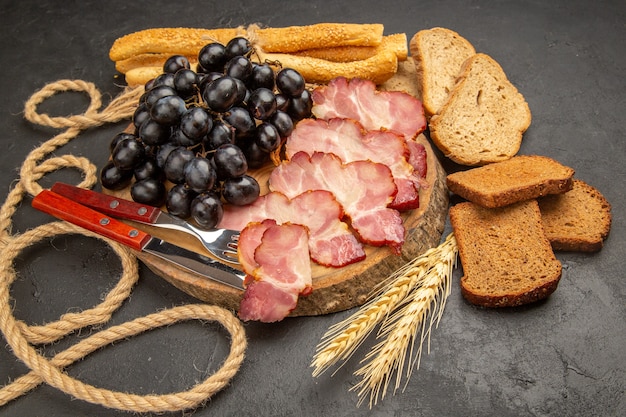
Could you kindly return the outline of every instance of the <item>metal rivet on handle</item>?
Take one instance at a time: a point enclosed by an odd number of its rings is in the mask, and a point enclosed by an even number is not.
[[[138,209],[138,213],[139,215],[143,215],[147,213],[147,208],[143,207],[142,207]]]
[[[138,236],[139,232],[137,231],[139,230],[133,229],[129,231],[129,236],[133,238]]]
[[[115,200],[111,201],[109,205],[110,205],[110,208],[117,208],[119,205],[120,204],[119,201]]]
[[[102,225],[106,225],[105,226],[109,224],[110,223],[110,219],[105,217],[105,218],[100,219],[100,222],[98,222]]]

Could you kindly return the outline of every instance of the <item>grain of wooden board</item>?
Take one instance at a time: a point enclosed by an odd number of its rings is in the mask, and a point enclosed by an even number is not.
[[[297,307],[289,316],[306,316],[319,315],[346,310],[363,304],[376,286],[394,271],[418,255],[439,244],[444,227],[448,209],[448,192],[445,182],[446,174],[425,135],[420,135],[418,139],[427,149],[427,182],[429,186],[420,190],[420,204],[418,208],[402,214],[407,235],[400,255],[395,255],[386,247],[378,247],[366,246],[366,260],[341,268],[330,268],[313,264],[313,291],[309,296],[300,297]],[[202,301],[237,311],[243,292],[182,269],[152,255],[140,251],[136,256],[155,273],[179,289]],[[142,225],[136,225],[157,237],[170,241],[188,249],[211,256],[193,237],[174,231],[165,231]],[[252,173],[261,185],[261,193],[268,192],[267,180],[273,166],[269,165]],[[390,80],[392,86],[405,86],[404,91],[412,91],[412,75],[410,72],[407,79],[407,74],[399,74],[396,80]],[[129,198],[129,191],[115,192],[122,197]]]

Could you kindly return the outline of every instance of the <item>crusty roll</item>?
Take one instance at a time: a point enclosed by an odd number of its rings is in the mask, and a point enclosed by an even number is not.
[[[334,23],[322,23],[308,26],[294,26],[279,28],[261,28],[252,26],[248,28],[248,35],[254,43],[267,52],[287,53],[323,47],[350,46],[378,46],[382,40],[384,28],[383,24],[356,24]]]
[[[197,55],[198,51],[211,40],[215,40],[221,43],[226,43],[231,39],[244,33],[242,29],[232,28],[208,29],[186,28],[153,28],[131,33],[117,39],[113,44],[109,52],[109,56],[112,61],[118,61],[129,58],[136,55],[148,53],[162,53],[190,55]]]
[[[273,54],[259,53],[262,60],[273,61],[279,62],[281,66],[293,68],[300,72],[307,82],[317,84],[328,83],[331,79],[341,76],[349,78],[358,78],[369,79],[378,85],[386,81],[396,73],[398,66],[398,60],[396,54],[392,51],[385,50],[365,60],[346,62],[332,62],[325,60],[316,58],[304,57],[288,54]]]
[[[276,28],[264,28],[254,25],[232,29],[156,28],[132,33],[116,40],[109,53],[111,59],[115,62],[116,70],[126,75],[126,82],[132,86],[143,84],[158,75],[167,57],[178,54],[186,56],[193,64],[197,64],[197,56],[201,48],[213,40],[225,44],[234,37],[244,36],[249,39],[259,60],[273,63],[278,67],[290,67],[300,72],[308,83],[325,83],[338,76],[369,79],[380,85],[396,73],[399,61],[407,61],[408,47],[406,34],[402,33],[383,36],[383,24],[362,24],[322,23],[313,25]]]

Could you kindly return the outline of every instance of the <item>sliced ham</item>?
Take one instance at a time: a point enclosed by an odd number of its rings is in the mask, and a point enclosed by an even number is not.
[[[241,320],[248,321],[274,322],[282,320],[296,307],[300,295],[308,295],[312,289],[312,276],[308,245],[308,231],[305,226],[286,223],[279,225],[273,220],[265,220],[259,223],[250,223],[241,231],[238,244],[240,252],[240,261],[247,275],[245,292],[240,304],[238,314]]]
[[[283,193],[274,191],[260,197],[253,203],[247,206],[225,205],[224,215],[218,227],[239,230],[244,229],[248,223],[271,219],[280,224],[289,223],[305,225],[309,230],[309,246],[311,257],[315,262],[325,266],[336,267],[342,267],[361,260],[365,258],[365,252],[362,245],[349,229],[347,224],[341,220],[344,216],[343,208],[331,192],[323,190],[314,190],[295,195],[290,199]]]
[[[324,190],[332,192],[350,219],[353,228],[364,243],[376,246],[388,245],[398,254],[404,241],[404,228],[399,212],[388,207],[395,197],[397,190],[391,172],[387,166],[369,161],[356,161],[344,164],[335,154],[314,152],[311,156],[304,152],[298,152],[288,161],[284,161],[272,171],[269,181],[271,190],[281,192],[292,198],[309,190]]]
[[[294,130],[287,140],[285,146],[286,157],[290,158],[296,153],[302,151],[310,155],[316,152],[332,153],[338,156],[344,163],[362,160],[368,160],[386,165],[390,168],[398,191],[390,207],[403,211],[419,207],[419,191],[421,180],[419,174],[414,172],[414,167],[407,161],[411,154],[408,146],[403,137],[390,131],[376,130],[365,130],[358,121],[350,119],[333,118],[328,120],[310,119],[303,120],[297,124]]]
[[[341,118],[347,118],[359,121],[366,129],[371,130],[387,129],[403,135],[407,141],[415,138],[426,129],[426,120],[421,102],[409,94],[402,92],[377,91],[374,83],[370,81],[356,78],[349,81],[343,77],[339,77],[330,81],[326,86],[318,87],[312,92],[313,106],[312,111],[315,116],[322,119]]]

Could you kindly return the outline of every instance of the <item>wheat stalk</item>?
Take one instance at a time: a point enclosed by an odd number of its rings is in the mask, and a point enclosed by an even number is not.
[[[397,305],[403,301],[410,290],[415,284],[412,276],[398,278],[394,285],[362,306],[360,310],[343,321],[334,325],[326,332],[317,348],[312,364],[314,368],[313,375],[317,376],[341,360],[347,361],[354,352],[368,336],[377,324],[381,322]]]
[[[411,364],[406,373],[408,383],[415,361],[419,365],[423,343],[429,336],[433,325],[437,326],[442,315],[450,288],[450,281],[458,250],[453,234],[450,234],[443,243],[417,257],[392,274],[376,294],[354,314],[329,329],[318,346],[312,365],[315,369],[312,375],[317,376],[341,360],[347,360],[361,344],[378,324],[382,324],[376,338],[382,339],[363,360],[370,362],[354,373],[364,378],[350,390],[359,390],[359,405],[364,399],[366,394],[370,393],[370,407],[386,394],[393,372],[397,372],[395,390],[399,387],[408,352]],[[420,328],[419,342],[415,350],[416,337]],[[425,320],[430,312],[430,320]]]

